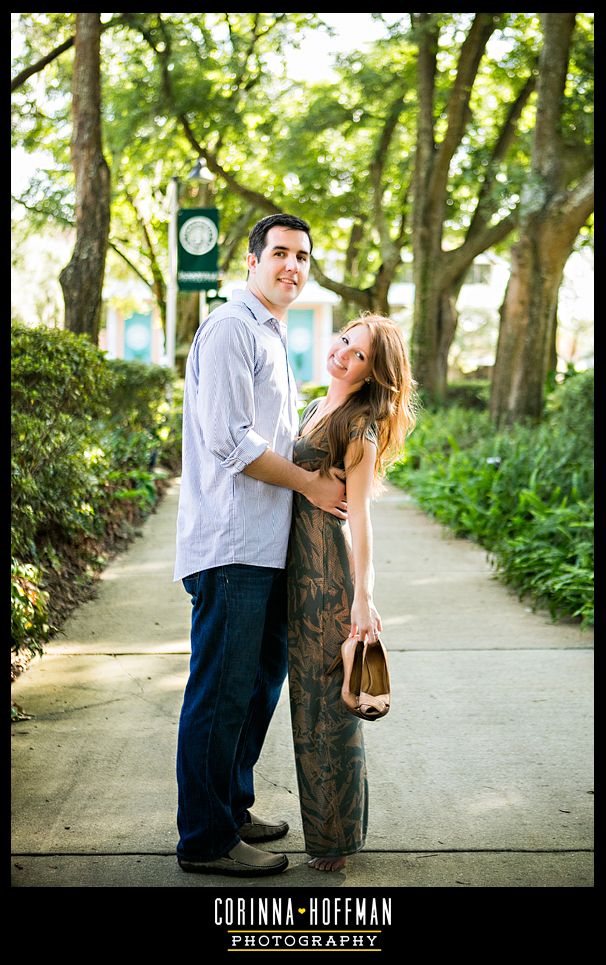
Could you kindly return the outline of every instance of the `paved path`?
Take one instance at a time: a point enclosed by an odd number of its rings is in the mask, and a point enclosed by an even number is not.
[[[422,513],[403,492],[391,486],[373,508],[377,581],[376,602],[383,618],[392,671],[392,709],[387,719],[365,726],[370,789],[370,829],[365,851],[351,859],[346,872],[324,875],[306,868],[285,686],[257,770],[257,809],[290,821],[288,837],[267,847],[289,853],[288,872],[266,880],[184,875],[175,862],[175,754],[178,717],[188,668],[189,602],[180,584],[171,583],[178,486],[175,482],[135,543],[105,570],[96,597],[74,612],[57,638],[13,687],[14,698],[33,718],[13,725],[13,885],[30,887],[99,886],[166,887],[444,887],[589,886],[593,885],[592,634],[573,625],[553,625],[544,613],[533,613],[494,578],[482,548],[454,537]]]

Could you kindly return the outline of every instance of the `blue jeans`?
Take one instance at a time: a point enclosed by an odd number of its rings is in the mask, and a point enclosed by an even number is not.
[[[239,564],[234,564],[207,569],[182,580],[192,599],[191,650],[190,671],[179,722],[177,757],[179,857],[209,861],[225,854],[239,842],[238,829],[246,820],[248,808],[254,803],[253,767],[257,761],[287,672],[287,603],[285,570]]]

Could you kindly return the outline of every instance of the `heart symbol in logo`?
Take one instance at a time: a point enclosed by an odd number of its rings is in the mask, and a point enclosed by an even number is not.
[[[306,912],[306,908],[298,908],[298,912],[301,914],[304,914]]]

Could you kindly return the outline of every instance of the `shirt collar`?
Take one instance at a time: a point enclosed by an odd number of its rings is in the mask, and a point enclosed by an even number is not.
[[[276,322],[280,329],[286,329],[286,323],[278,319],[271,312],[254,294],[250,289],[235,289],[232,293],[232,298],[243,303],[250,309],[258,324],[265,324],[270,321]]]

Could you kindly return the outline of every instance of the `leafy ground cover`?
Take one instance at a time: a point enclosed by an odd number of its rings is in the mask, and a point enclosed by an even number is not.
[[[459,536],[470,538],[485,547],[498,575],[535,606],[547,607],[553,618],[575,617],[584,626],[593,625],[593,536],[594,514],[593,483],[593,371],[574,374],[555,387],[549,397],[544,420],[537,426],[517,425],[509,430],[496,432],[485,410],[454,405],[436,411],[422,410],[404,456],[390,471],[391,481],[407,489],[423,508]]]

